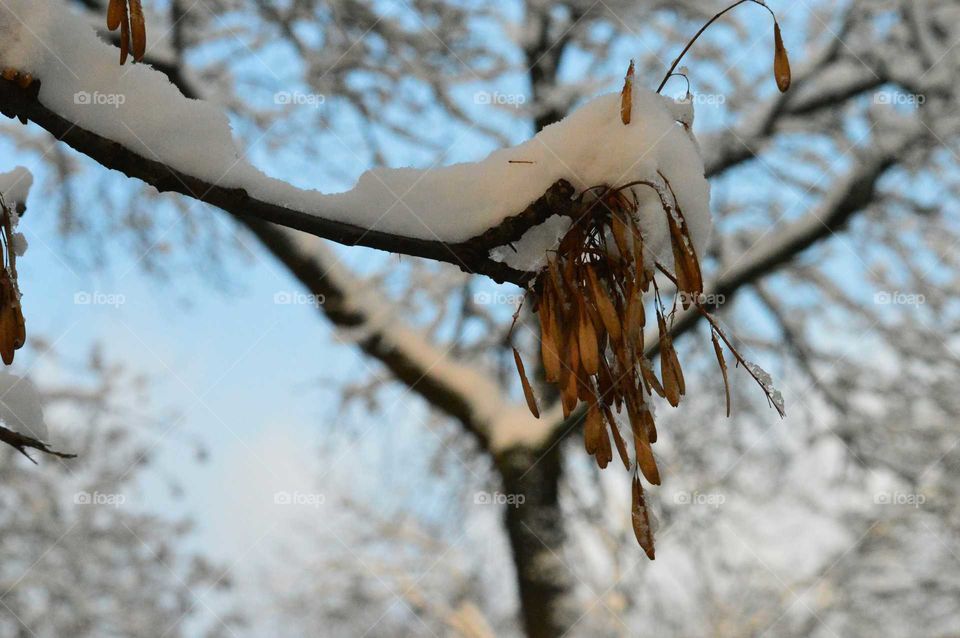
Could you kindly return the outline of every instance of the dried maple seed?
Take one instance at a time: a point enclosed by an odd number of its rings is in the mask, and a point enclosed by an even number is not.
[[[588,375],[592,376],[598,374],[599,370],[599,352],[597,336],[592,323],[587,315],[585,310],[582,310],[578,322],[578,339],[581,362],[584,372]]]
[[[521,382],[525,398],[529,409],[535,418],[539,418],[540,415],[533,390],[526,376],[522,360],[518,351],[515,347],[513,351],[515,362]]]
[[[624,125],[629,125],[631,121],[633,103],[632,96],[632,91],[635,69],[634,61],[632,59],[625,77],[624,84],[621,94],[621,120]]]
[[[601,413],[595,402],[588,406],[584,430],[584,442],[587,453],[591,455],[596,455],[600,447],[600,439],[603,435],[603,425]]]
[[[125,0],[110,0],[107,13],[107,22],[106,22],[108,30],[113,31],[119,28],[122,20]]]
[[[143,60],[146,49],[146,32],[145,21],[141,3],[141,0],[129,0],[130,8],[130,13],[131,33],[133,48],[133,56],[135,61],[139,62]]]
[[[644,496],[643,488],[638,477],[634,476],[632,484],[632,525],[637,541],[644,550],[650,560],[655,560],[655,552],[653,532],[650,524],[650,520]]]
[[[0,267],[0,358],[7,365],[12,364],[15,351],[24,345],[26,339],[24,318],[21,305],[16,264],[17,254],[14,246],[15,236],[14,228],[16,223],[15,214],[0,197],[0,243],[2,243],[2,267]]]
[[[135,61],[142,61],[146,51],[146,27],[141,0],[109,0],[106,23],[110,32],[120,28],[119,44],[120,52],[120,64],[124,65],[132,48],[133,57]]]
[[[125,1],[122,5],[122,19],[120,25],[120,63],[121,65],[125,64],[128,56],[130,43],[130,36],[129,15]]]
[[[784,93],[788,91],[791,85],[792,78],[789,60],[783,41],[779,24],[775,22],[774,27],[775,45],[774,72],[777,85],[779,90]]]

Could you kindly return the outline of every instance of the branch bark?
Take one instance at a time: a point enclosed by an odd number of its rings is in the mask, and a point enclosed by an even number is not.
[[[539,198],[522,211],[476,237],[457,243],[407,237],[364,228],[281,206],[252,197],[243,189],[227,188],[208,182],[136,153],[120,144],[83,128],[45,107],[37,98],[38,84],[24,89],[13,82],[0,79],[0,110],[7,116],[32,121],[51,133],[54,137],[106,167],[147,183],[161,192],[175,192],[218,207],[241,220],[266,221],[349,246],[362,246],[454,264],[466,272],[484,275],[499,283],[509,282],[524,286],[535,274],[517,270],[490,258],[489,251],[520,239],[526,230],[535,227],[554,214],[570,214],[575,204],[571,199],[575,189],[564,180],[557,181]]]
[[[34,449],[46,454],[66,459],[71,458],[75,458],[76,454],[65,453],[54,450],[45,443],[37,439],[0,426],[0,442],[9,445],[28,458],[31,462],[37,463],[27,452],[28,449]]]

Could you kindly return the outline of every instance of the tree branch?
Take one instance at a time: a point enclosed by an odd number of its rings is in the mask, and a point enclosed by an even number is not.
[[[27,453],[27,449],[35,449],[41,452],[62,458],[75,458],[76,454],[63,453],[52,449],[45,443],[32,437],[18,433],[0,425],[0,443],[4,443],[11,446],[26,457],[32,462],[36,464],[36,461]]]
[[[314,295],[324,298],[319,310],[337,327],[356,333],[355,343],[365,353],[385,366],[395,378],[429,403],[432,407],[457,420],[484,450],[490,450],[495,435],[494,426],[496,418],[504,412],[502,394],[496,383],[475,367],[458,363],[448,354],[429,343],[417,332],[403,325],[400,318],[386,307],[381,295],[372,300],[361,282],[357,281],[316,239],[296,234],[259,219],[246,217],[241,220],[274,256]],[[389,317],[383,324],[376,317]]]
[[[161,192],[176,192],[220,208],[241,220],[262,220],[349,246],[362,246],[454,264],[466,272],[484,275],[499,283],[509,282],[524,286],[535,274],[517,270],[490,258],[489,251],[520,239],[526,231],[538,225],[554,214],[571,215],[575,204],[571,199],[575,191],[567,181],[559,180],[538,199],[497,226],[463,242],[453,243],[402,236],[364,228],[292,209],[251,197],[244,189],[226,188],[190,175],[157,161],[144,157],[120,144],[80,127],[42,105],[37,98],[38,84],[25,89],[12,82],[0,79],[0,110],[7,116],[33,121],[59,140],[103,165],[149,184]]]

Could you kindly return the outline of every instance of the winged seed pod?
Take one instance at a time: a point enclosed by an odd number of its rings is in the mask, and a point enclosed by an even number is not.
[[[595,455],[599,448],[599,440],[602,435],[603,426],[600,411],[596,403],[588,405],[584,430],[584,443],[587,454]]]
[[[110,0],[107,13],[107,27],[109,31],[114,31],[120,27],[125,11],[125,0]]]
[[[578,320],[578,340],[580,357],[583,370],[586,374],[592,376],[598,374],[599,370],[599,352],[597,335],[592,322],[587,314],[586,309],[581,309]]]
[[[0,357],[6,366],[12,364],[15,351],[23,346],[26,340],[25,323],[21,305],[16,266],[17,251],[14,246],[15,236],[14,230],[15,222],[14,213],[0,197],[0,242],[2,242],[2,269],[0,269]]]
[[[129,51],[129,16],[126,3],[124,2],[122,6],[122,17],[120,25],[120,64],[124,65],[127,59]]]
[[[138,62],[144,58],[146,50],[146,27],[141,0],[110,0],[107,10],[107,26],[110,31],[120,30],[119,40],[120,54],[120,64],[124,65],[131,50],[131,41],[134,60]]]
[[[632,483],[632,525],[636,539],[650,560],[655,560],[655,555],[654,539],[650,522],[649,513],[646,505],[643,488],[638,477],[634,476]]]
[[[518,351],[515,347],[513,351],[515,362],[521,381],[524,394],[528,407],[535,418],[539,418],[540,414],[532,388],[526,376],[522,360]]]
[[[527,292],[534,297],[533,311],[539,315],[543,378],[558,389],[564,419],[575,415],[582,424],[585,449],[603,469],[614,459],[614,447],[625,468],[633,471],[633,527],[639,543],[650,558],[654,558],[653,532],[640,478],[659,486],[661,477],[652,448],[658,436],[652,408],[655,394],[676,407],[686,392],[684,377],[669,328],[679,307],[693,308],[707,318],[714,330],[714,345],[726,387],[727,371],[718,339],[723,341],[740,364],[747,365],[702,305],[703,280],[699,260],[677,197],[665,176],[660,175],[659,183],[615,188],[600,186],[580,193],[574,223]],[[668,226],[676,273],[667,269],[647,252],[638,219],[639,200],[632,188],[653,187],[659,195]],[[648,314],[645,301],[654,305],[659,335],[660,378],[643,343]],[[518,350],[513,353],[528,407],[536,417],[540,414]],[[661,299],[656,270],[676,286],[672,308]],[[630,426],[632,436],[624,439],[616,415]],[[775,405],[777,397],[761,384]],[[627,443],[633,444],[633,465]]]
[[[621,92],[621,120],[624,125],[629,125],[631,122],[633,101],[632,100],[632,90],[635,71],[634,61],[631,60],[628,70],[625,76],[623,88]]]
[[[776,81],[778,88],[782,93],[786,93],[790,89],[792,78],[789,60],[783,41],[779,24],[775,20],[774,27],[775,45],[774,72]]]
[[[129,0],[130,8],[131,35],[132,39],[134,60],[138,62],[142,61],[146,50],[146,29],[141,0]]]

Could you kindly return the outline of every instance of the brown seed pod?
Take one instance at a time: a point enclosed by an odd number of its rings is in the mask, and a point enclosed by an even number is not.
[[[699,297],[703,291],[703,281],[698,259],[690,236],[688,227],[679,206],[675,206],[671,209],[666,210],[667,219],[670,232],[676,273],[677,285],[680,291],[687,294],[680,295],[682,304],[685,309],[689,307],[692,300]]]
[[[0,357],[5,365],[11,365],[14,359],[16,332],[15,320],[9,308],[5,308],[0,315]]]
[[[627,306],[625,328],[627,335],[627,341],[633,347],[635,352],[639,354],[643,352],[643,330],[646,322],[645,311],[642,292],[638,289],[633,289]]]
[[[552,295],[547,294],[544,298],[539,311],[541,326],[541,356],[543,364],[545,380],[550,383],[557,383],[561,377],[562,364],[560,355],[562,344],[558,341],[560,333],[556,320],[556,313]]]
[[[132,48],[134,60],[140,62],[144,58],[146,47],[146,29],[144,16],[141,3],[141,0],[129,0],[130,10],[130,14],[131,32],[133,48]]]
[[[527,405],[534,417],[539,419],[540,415],[535,396],[532,387],[527,378],[522,360],[520,354],[515,347],[513,351],[516,366],[520,377],[523,390]]]
[[[683,379],[681,370],[674,350],[672,344],[664,343],[661,348],[661,375],[663,382],[663,388],[665,397],[672,407],[678,406],[683,393]]]
[[[619,214],[613,212],[611,220],[611,232],[622,260],[628,260],[632,258],[632,251],[628,240],[629,232],[627,228],[626,223]]]
[[[577,396],[580,401],[591,402],[596,401],[596,394],[594,390],[589,376],[584,373],[582,367],[581,368],[577,377]]]
[[[109,31],[114,31],[120,27],[125,10],[125,0],[110,0],[108,7],[106,24]]]
[[[656,461],[653,455],[651,446],[645,435],[645,431],[641,428],[642,436],[635,436],[635,448],[638,466],[647,481],[654,485],[660,485],[661,481]]]
[[[565,364],[574,376],[578,376],[581,366],[581,362],[579,350],[579,342],[577,334],[578,324],[571,324],[565,336],[566,351]]]
[[[600,469],[605,469],[612,459],[613,455],[612,448],[609,437],[606,430],[603,426],[601,421],[601,435],[598,442],[599,444],[595,458]]]
[[[660,337],[660,355],[661,373],[664,395],[673,408],[679,405],[680,398],[685,392],[685,385],[682,372],[664,317],[658,308],[657,315]]]
[[[630,466],[630,460],[625,441],[622,435],[611,411],[608,407],[604,406],[604,410],[606,422],[610,429],[617,450],[625,469],[629,470]]]
[[[624,125],[629,125],[631,122],[631,118],[633,102],[632,97],[632,90],[635,71],[634,61],[632,59],[625,77],[624,84],[621,94],[621,120]]]
[[[716,331],[711,332],[713,345],[721,372],[724,384],[726,401],[726,415],[729,419],[731,412],[731,395],[727,367],[721,346]]]
[[[643,423],[647,432],[647,438],[651,444],[656,443],[658,437],[654,417],[648,405],[648,409],[642,410],[640,414],[642,423]]]
[[[122,8],[120,26],[120,63],[121,65],[125,64],[128,56],[130,43],[130,34],[129,17],[126,2],[121,2]]]
[[[561,401],[563,410],[564,418],[568,418],[575,409],[578,403],[578,379],[575,372],[564,366],[561,383]]]
[[[789,60],[783,41],[779,24],[775,22],[774,27],[775,45],[774,72],[777,85],[779,90],[783,93],[787,92],[791,86],[792,78]]]
[[[622,334],[620,321],[617,314],[615,305],[611,300],[603,286],[600,283],[593,269],[587,269],[588,279],[591,294],[599,314],[607,332],[611,339],[615,342],[621,341]]]
[[[634,476],[632,483],[632,526],[638,542],[647,555],[650,560],[655,560],[655,552],[653,532],[650,523],[649,513],[647,510],[642,486],[638,477]]]
[[[593,324],[583,307],[581,305],[578,321],[578,342],[581,364],[584,372],[588,375],[595,375],[599,372],[600,362],[598,339]]]
[[[595,455],[600,448],[600,440],[603,435],[603,426],[601,413],[596,403],[591,403],[587,410],[584,428],[584,443],[587,454]]]

